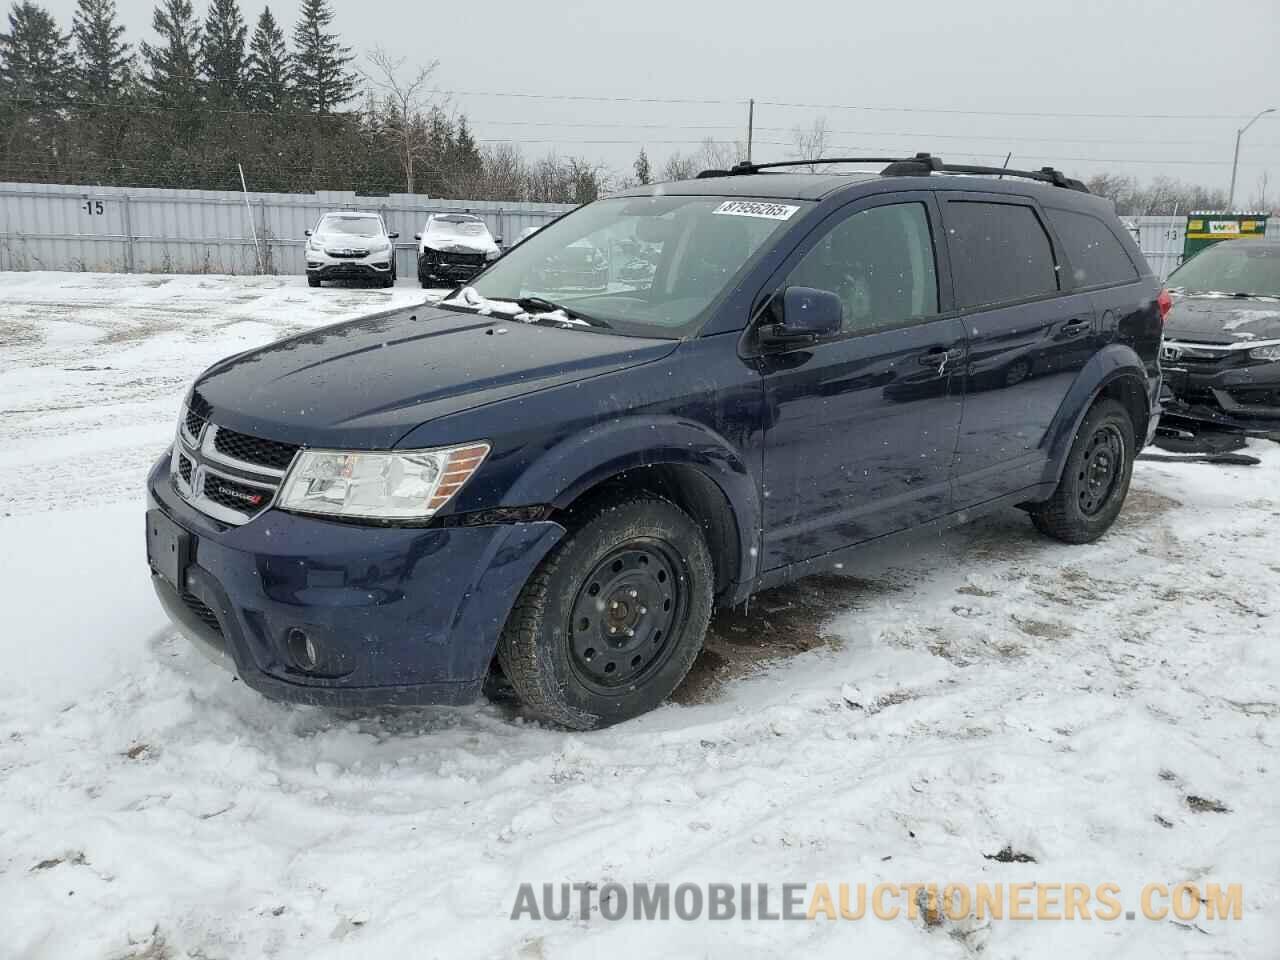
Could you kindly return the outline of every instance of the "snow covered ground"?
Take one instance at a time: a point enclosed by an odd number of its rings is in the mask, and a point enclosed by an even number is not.
[[[1099,544],[1074,549],[1040,539],[1017,512],[867,557],[854,568],[755,598],[748,613],[720,614],[709,649],[677,703],[616,729],[584,735],[540,727],[501,705],[351,715],[269,703],[200,657],[168,628],[148,586],[141,526],[143,472],[169,440],[185,383],[212,360],[304,327],[423,299],[419,289],[307,289],[301,278],[145,277],[0,273],[0,761],[0,955],[25,958],[632,957],[1265,958],[1280,954],[1280,446],[1254,444],[1260,468],[1141,463],[1119,526]],[[1129,910],[1146,882],[1243,884],[1243,920],[985,921],[637,921],[509,919],[520,882],[740,882],[745,883],[1116,883]],[[1007,846],[1035,862],[990,859]]]

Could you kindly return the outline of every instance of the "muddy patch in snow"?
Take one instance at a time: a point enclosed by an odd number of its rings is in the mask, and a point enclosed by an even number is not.
[[[672,699],[685,705],[713,700],[725,682],[750,674],[765,663],[836,643],[839,639],[823,629],[832,616],[865,605],[868,601],[900,589],[890,582],[829,574],[821,574],[757,594],[744,606],[717,612],[711,622],[701,655]]]

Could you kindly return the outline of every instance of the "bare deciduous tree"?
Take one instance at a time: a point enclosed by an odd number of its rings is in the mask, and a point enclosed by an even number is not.
[[[406,193],[415,193],[415,165],[429,155],[431,131],[427,116],[432,107],[439,106],[439,95],[431,82],[439,62],[435,59],[409,73],[405,72],[406,57],[394,58],[381,46],[366,54],[370,69],[360,70],[365,79],[379,95],[379,107],[374,120],[384,133],[395,142],[405,177]]]
[[[677,151],[668,157],[662,169],[661,180],[665,182],[695,178],[701,167],[699,159],[695,156],[683,154]]]
[[[1274,212],[1275,206],[1269,194],[1269,171],[1263,171],[1258,178],[1253,199],[1250,202],[1250,210],[1265,211]]]
[[[793,159],[805,161],[811,161],[823,158],[829,145],[828,140],[828,133],[825,116],[815,119],[811,127],[807,130],[797,125],[793,130]],[[818,166],[812,163],[807,166],[810,173],[816,172]]]

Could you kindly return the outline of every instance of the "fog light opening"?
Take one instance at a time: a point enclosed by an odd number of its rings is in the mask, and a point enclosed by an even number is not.
[[[301,629],[293,628],[287,633],[287,643],[290,655],[296,664],[304,670],[313,671],[319,666],[320,657],[317,645],[311,636]]]

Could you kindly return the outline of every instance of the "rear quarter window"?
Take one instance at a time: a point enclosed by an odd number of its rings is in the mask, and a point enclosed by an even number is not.
[[[1050,208],[1045,211],[1064,248],[1070,262],[1075,286],[1081,287],[1128,282],[1138,278],[1139,273],[1119,240],[1105,222],[1093,215],[1060,209]]]
[[[956,295],[960,308],[972,308],[1050,295],[1060,290],[1057,267],[1050,238],[1033,208],[1023,204],[974,201],[949,201],[946,206],[947,238],[955,275]]]

